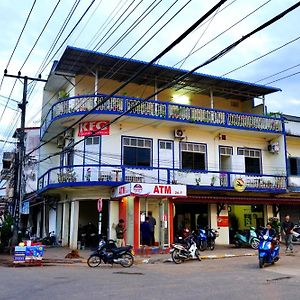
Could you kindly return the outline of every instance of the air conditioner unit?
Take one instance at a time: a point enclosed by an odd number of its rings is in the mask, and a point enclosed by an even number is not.
[[[175,129],[174,132],[174,137],[177,138],[185,138],[184,131],[181,129]]]
[[[268,151],[271,153],[279,153],[280,148],[279,146],[279,142],[270,142],[268,146]]]
[[[64,136],[58,136],[57,141],[57,147],[59,148],[63,148],[65,144],[65,140]]]
[[[74,133],[74,129],[72,128],[68,129],[67,131],[65,131],[64,135],[65,139],[69,139],[73,138]]]

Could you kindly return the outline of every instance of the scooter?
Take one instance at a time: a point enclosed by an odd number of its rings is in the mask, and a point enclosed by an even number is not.
[[[250,227],[250,231],[249,234],[245,235],[237,232],[234,237],[235,241],[235,246],[239,248],[243,246],[251,246],[254,250],[258,249],[259,244],[259,240],[255,231],[255,229],[254,227]]]
[[[190,259],[197,259],[201,262],[201,257],[195,241],[195,235],[193,232],[191,235],[184,239],[184,243],[180,244],[179,243],[171,244],[172,248],[170,252],[172,259],[175,264],[180,264],[184,261]]]
[[[98,249],[91,254],[87,261],[88,266],[93,268],[99,266],[102,262],[105,264],[119,264],[123,267],[127,268],[132,266],[134,262],[134,258],[132,254],[132,246],[117,247],[112,239],[107,242],[102,238],[101,238]]]
[[[197,248],[201,251],[203,251],[207,249],[208,247],[208,238],[206,234],[206,231],[203,229],[199,228],[199,234],[197,236],[196,240]],[[213,246],[213,248],[212,251],[214,248]]]
[[[273,238],[267,235],[263,235],[265,236],[261,237],[259,245],[258,250],[259,268],[263,268],[265,264],[273,264],[279,260],[279,254],[280,246],[278,242],[274,247],[272,243]]]
[[[299,244],[300,240],[300,225],[298,224],[296,224],[293,230],[293,242],[298,242]]]

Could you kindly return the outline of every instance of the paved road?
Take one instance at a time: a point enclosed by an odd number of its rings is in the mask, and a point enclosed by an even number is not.
[[[54,300],[59,299],[73,300],[82,299],[86,300],[93,299],[179,299],[256,299],[272,300],[283,299],[299,299],[300,288],[300,260],[297,253],[295,257],[282,255],[281,260],[274,266],[266,267],[260,271],[256,257],[231,258],[216,260],[188,261],[179,266],[172,263],[140,264],[128,269],[117,266],[111,267],[107,266],[92,269],[83,264],[66,266],[32,267],[18,267],[14,268],[0,267],[0,299],[23,299],[35,300],[48,299]]]

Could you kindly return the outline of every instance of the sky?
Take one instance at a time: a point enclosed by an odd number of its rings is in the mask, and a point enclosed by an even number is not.
[[[47,79],[53,61],[60,58],[67,45],[105,52],[116,55],[147,61],[152,59],[219,1],[205,0],[95,0],[85,16],[70,36],[66,38],[93,0],[80,0],[74,14],[50,56],[46,67],[41,74],[43,79]],[[289,44],[274,52],[236,71],[229,73],[226,77],[239,80],[270,85],[279,88],[283,91],[266,96],[266,103],[269,112],[278,112],[300,116],[300,87],[299,83],[300,74],[274,82],[273,81],[300,71],[299,61],[300,45],[300,31],[299,27],[300,7],[286,16],[241,44],[220,59],[198,70],[203,73],[221,76],[289,42]],[[5,68],[11,74],[16,75],[20,69],[23,76],[37,77],[41,65],[75,1],[65,0],[0,0],[0,81]],[[159,61],[160,64],[179,67],[188,70],[202,63],[235,41],[297,2],[290,0],[227,0],[211,19],[197,29]],[[11,137],[16,127],[20,125],[20,112],[14,100],[21,101],[23,84],[19,79],[13,88],[16,79],[5,77],[0,89],[0,153],[9,150],[13,145],[1,142],[2,139],[12,141]],[[40,112],[43,93],[43,83],[38,83],[28,98],[26,126],[40,126]],[[142,45],[186,3],[185,8],[180,12],[145,46],[137,54],[133,55]],[[140,16],[142,21],[129,35],[112,49],[109,49]],[[136,5],[136,9],[117,27],[112,25],[124,11],[126,17]],[[13,51],[30,10],[35,1],[34,7],[14,53]],[[57,2],[57,8],[38,41],[37,40]],[[197,48],[201,48],[187,59],[182,66],[177,63]],[[152,11],[146,16],[142,14],[153,1]],[[25,60],[36,41],[37,42],[25,64]],[[157,19],[170,7],[169,11],[159,20]],[[6,109],[4,110],[7,101],[7,97],[11,97]],[[279,72],[283,73],[260,81]],[[221,33],[232,25],[231,29],[222,34]],[[147,34],[137,43],[144,33]],[[236,25],[240,19],[244,19]],[[133,46],[132,50],[125,54]],[[292,68],[284,72],[286,68]]]

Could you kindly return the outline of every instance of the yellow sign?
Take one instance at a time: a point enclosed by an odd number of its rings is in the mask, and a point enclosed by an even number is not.
[[[245,190],[246,186],[246,181],[245,183],[244,179],[240,178],[238,178],[234,180],[233,183],[234,189],[238,192],[243,192]]]

